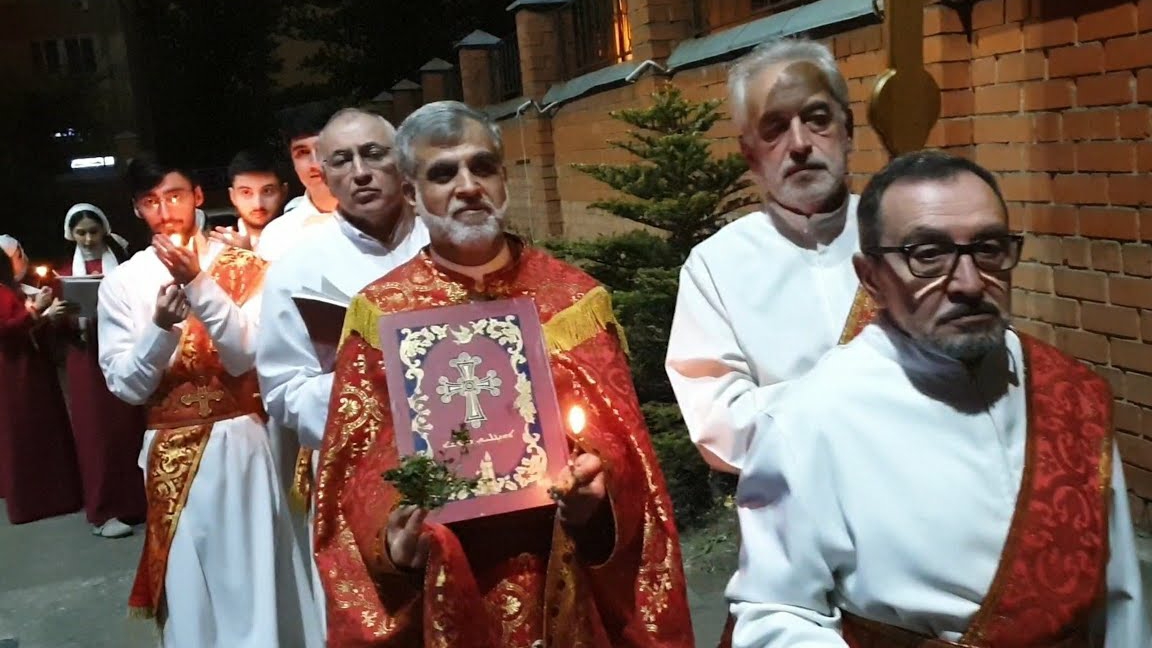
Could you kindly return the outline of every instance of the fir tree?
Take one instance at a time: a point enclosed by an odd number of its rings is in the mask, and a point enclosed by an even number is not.
[[[624,195],[594,202],[590,206],[647,227],[626,234],[581,241],[559,241],[546,244],[553,252],[579,265],[613,290],[616,313],[629,338],[633,377],[675,505],[678,523],[689,526],[698,521],[716,499],[718,485],[690,442],[663,367],[678,284],[678,272],[692,248],[724,226],[738,210],[757,201],[747,193],[746,163],[738,153],[714,158],[707,133],[724,115],[719,111],[720,99],[695,102],[685,99],[679,89],[668,87],[654,94],[651,106],[611,112],[611,116],[633,127],[626,140],[609,142],[611,146],[631,152],[639,161],[627,165],[583,164],[574,166]]]

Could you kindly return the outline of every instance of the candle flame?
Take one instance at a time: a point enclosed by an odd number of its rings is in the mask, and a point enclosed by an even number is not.
[[[172,234],[169,238],[172,243],[178,247],[182,247],[184,243],[183,238],[180,234]]]
[[[587,423],[587,418],[584,410],[581,406],[577,405],[571,408],[567,417],[569,427],[573,434],[577,436],[581,434]]]
[[[35,268],[35,272],[38,276],[42,278],[47,276],[48,270],[46,266],[39,266]]]

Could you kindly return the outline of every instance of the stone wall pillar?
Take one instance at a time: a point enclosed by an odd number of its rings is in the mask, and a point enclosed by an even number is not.
[[[632,59],[638,61],[653,59],[663,62],[669,56],[677,43],[692,36],[694,29],[694,0],[628,0],[628,15],[631,32]]]
[[[493,78],[495,74],[493,55],[494,51],[501,43],[500,39],[484,31],[476,30],[460,41],[456,46],[458,53],[459,71],[463,102],[474,107],[482,107],[495,103],[493,95]]]
[[[409,80],[405,79],[395,84],[391,89],[395,122],[397,126],[410,114],[423,104],[423,91],[420,85]]]
[[[426,103],[456,98],[458,94],[455,89],[456,79],[456,69],[454,65],[439,58],[433,58],[420,68],[421,84],[423,88],[422,101]]]

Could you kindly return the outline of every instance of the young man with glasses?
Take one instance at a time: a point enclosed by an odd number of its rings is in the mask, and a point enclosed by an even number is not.
[[[319,627],[305,611],[310,605],[307,566],[301,559],[271,455],[253,360],[265,263],[250,252],[207,240],[197,225],[196,209],[203,199],[200,187],[186,170],[147,158],[136,158],[128,166],[128,181],[136,212],[154,232],[152,245],[121,265],[101,283],[98,305],[99,361],[110,391],[128,403],[147,406],[148,420],[140,462],[145,475],[148,506],[145,544],[129,603],[135,613],[155,618],[162,624],[163,644],[174,648],[216,646],[260,648],[273,645],[322,646]]]
[[[859,210],[861,252],[853,260],[861,281],[879,309],[879,317],[851,342],[828,353],[805,377],[793,382],[787,399],[758,420],[736,497],[744,543],[739,570],[727,591],[736,620],[734,647],[1013,646],[1145,646],[1149,639],[1126,491],[1111,428],[1112,397],[1107,382],[1073,358],[1009,327],[1011,272],[1020,259],[1022,238],[1009,232],[1005,205],[994,176],[970,161],[936,152],[919,152],[897,158],[871,180],[861,196]]]
[[[414,256],[429,242],[427,228],[415,219],[403,198],[393,147],[396,129],[381,116],[355,109],[344,109],[333,115],[317,140],[317,152],[329,189],[339,202],[335,217],[310,231],[309,236],[271,266],[264,291],[261,336],[255,354],[261,389],[271,418],[273,447],[288,489],[309,514],[295,520],[302,546],[311,546],[311,477],[325,428],[333,379],[329,360],[320,357],[293,296],[303,291],[325,295],[336,303],[345,302],[368,284]],[[323,625],[323,593],[313,572],[314,610]]]

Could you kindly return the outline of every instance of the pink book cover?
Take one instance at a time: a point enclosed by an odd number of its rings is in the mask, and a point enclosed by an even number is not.
[[[532,299],[525,297],[508,300],[486,301],[390,315],[380,319],[379,326],[398,450],[401,457],[423,452],[442,462],[449,458],[459,477],[480,480],[476,493],[451,502],[429,515],[431,521],[450,523],[554,504],[547,491],[568,461],[568,443],[562,424],[537,309]],[[466,454],[452,438],[452,432],[463,424],[472,441]]]

